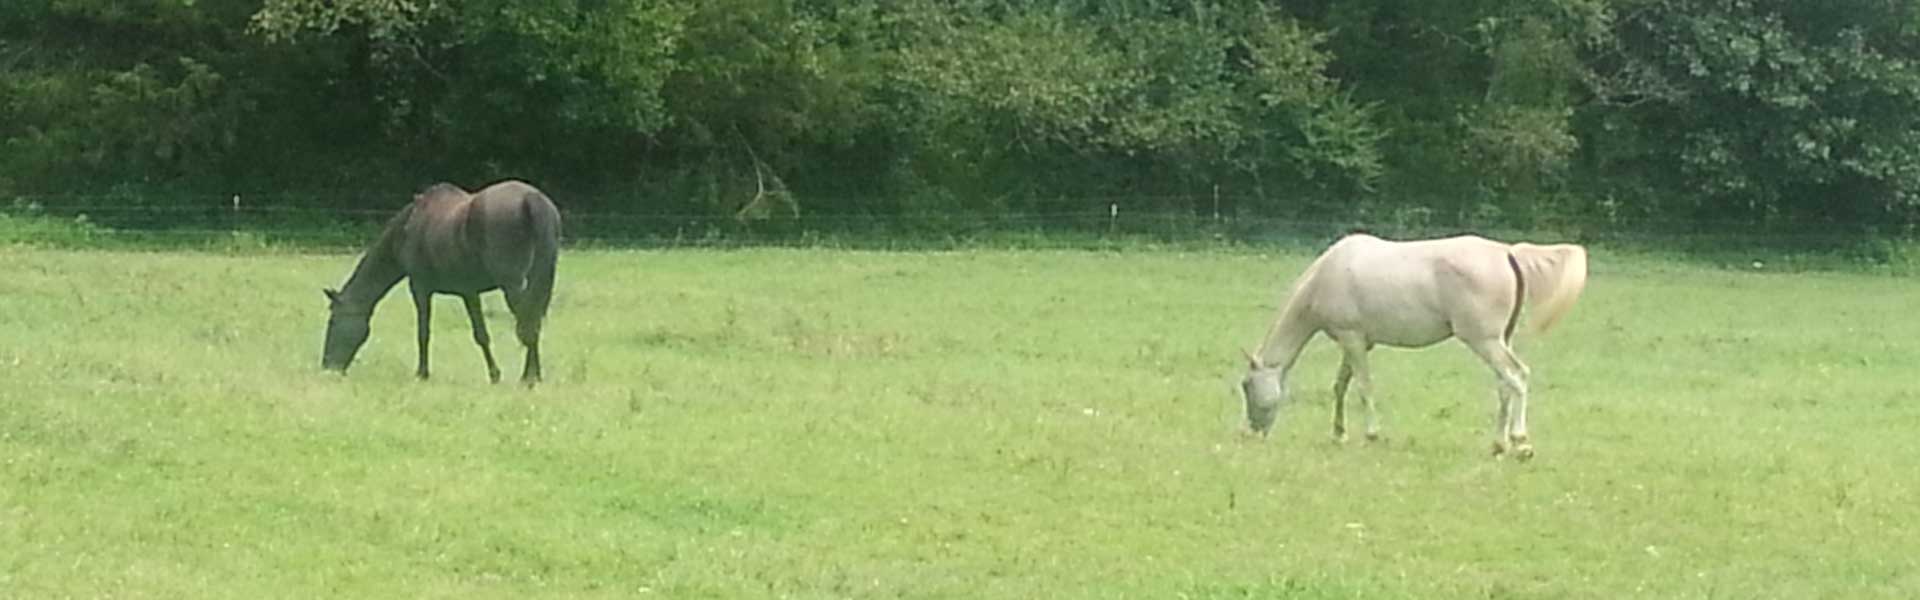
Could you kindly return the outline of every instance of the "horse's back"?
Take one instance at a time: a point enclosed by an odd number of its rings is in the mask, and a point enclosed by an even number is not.
[[[530,278],[549,281],[557,245],[558,212],[549,198],[534,186],[518,180],[505,180],[470,194],[451,184],[436,184],[416,195],[413,203],[402,212],[407,215],[400,259],[412,277],[428,281],[436,290],[461,293],[500,287],[522,288]],[[548,274],[543,278],[538,275],[543,269]]]
[[[530,205],[552,208],[552,201],[538,188],[519,180],[506,180],[491,185],[473,194],[472,201],[476,207],[485,212],[489,218],[497,220],[523,220]]]
[[[1427,240],[1395,241],[1357,233],[1340,239],[1316,262],[1302,291],[1311,295],[1314,308],[1330,328],[1365,332],[1370,339],[1396,346],[1422,346],[1444,339],[1478,313],[1501,314],[1511,308],[1513,279],[1505,259],[1506,244],[1472,235]]]
[[[542,201],[547,201],[544,192],[524,181],[510,179],[494,183],[475,193],[475,199],[487,198],[489,202],[497,202],[502,200],[519,201],[527,201],[531,198],[537,198]]]
[[[545,194],[530,184],[516,180],[507,180],[489,186],[474,194],[469,207],[468,227],[484,233],[490,242],[538,243],[557,234],[557,208]]]
[[[1427,286],[1431,278],[1440,274],[1453,274],[1478,278],[1485,277],[1502,278],[1507,271],[1505,260],[1508,244],[1477,236],[1467,235],[1435,239],[1402,241],[1388,240],[1365,234],[1354,234],[1343,238],[1329,249],[1323,259],[1327,264],[1341,267],[1336,273],[1351,277],[1365,277],[1371,287]]]

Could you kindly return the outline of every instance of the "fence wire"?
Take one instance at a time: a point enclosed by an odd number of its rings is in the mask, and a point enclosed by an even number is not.
[[[1160,206],[1213,200],[1154,196],[1086,198],[1052,202],[1085,209],[991,214],[914,212],[899,214],[808,214],[744,220],[727,214],[651,213],[562,208],[566,244],[643,247],[716,247],[823,244],[888,248],[919,248],[970,244],[1066,245],[1126,242],[1202,245],[1319,245],[1346,233],[1363,231],[1387,237],[1421,237],[1473,233],[1499,238],[1654,246],[1679,250],[1798,249],[1856,248],[1908,243],[1916,238],[1913,223],[1862,227],[1828,223],[1757,223],[1731,220],[1642,219],[1626,222],[1556,218],[1521,227],[1506,223],[1390,216],[1323,219],[1133,210],[1133,205]],[[391,203],[391,194],[286,194],[239,197],[168,197],[162,203],[111,195],[19,195],[0,207],[0,217],[8,218],[0,240],[85,244],[91,243],[263,245],[286,244],[326,247],[358,247],[370,239],[396,210],[319,205],[324,200],[353,204]]]

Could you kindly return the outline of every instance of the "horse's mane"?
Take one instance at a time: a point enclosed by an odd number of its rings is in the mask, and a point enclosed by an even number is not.
[[[415,209],[414,204],[409,204],[403,207],[387,220],[378,236],[364,248],[364,252],[369,258],[377,255],[383,258],[397,250],[394,246]]]
[[[1266,351],[1266,347],[1294,315],[1298,311],[1302,309],[1304,304],[1312,301],[1310,289],[1323,265],[1329,261],[1329,257],[1335,254],[1334,250],[1344,243],[1357,237],[1373,237],[1363,232],[1344,236],[1315,258],[1291,284],[1288,295],[1278,312],[1259,348],[1258,352],[1263,355]]]
[[[1358,238],[1374,238],[1369,234],[1362,231],[1343,236],[1314,259],[1292,283],[1287,301],[1282,310],[1282,315],[1295,307],[1296,302],[1307,301],[1305,292],[1312,283],[1323,266],[1336,254],[1335,249],[1351,240]]]

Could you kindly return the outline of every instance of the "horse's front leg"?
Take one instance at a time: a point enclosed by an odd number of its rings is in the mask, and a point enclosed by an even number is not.
[[[417,318],[417,343],[418,355],[416,376],[423,380],[429,378],[429,351],[431,332],[431,300],[432,292],[428,286],[417,283],[417,280],[410,280],[410,292],[416,308]]]
[[[1364,363],[1365,354],[1373,349],[1373,344],[1367,342],[1362,353],[1364,370],[1359,374],[1360,382],[1359,395],[1365,411],[1365,436],[1368,442],[1380,441],[1382,424],[1376,407],[1376,403],[1372,392],[1370,367]]]
[[[1346,439],[1345,412],[1345,397],[1353,376],[1351,365],[1343,359],[1336,376],[1333,388],[1333,418],[1332,429],[1333,437],[1336,443],[1343,443]]]
[[[1373,344],[1356,335],[1344,335],[1335,337],[1343,352],[1342,366],[1336,379],[1335,418],[1335,439],[1343,442],[1346,438],[1344,393],[1352,382],[1352,388],[1365,409],[1365,435],[1370,442],[1379,439],[1379,422],[1372,393],[1368,353]]]
[[[478,293],[462,295],[470,322],[474,341],[481,351],[485,360],[489,377],[491,383],[498,383],[501,378],[501,373],[490,347],[490,334],[482,310],[482,306]]]

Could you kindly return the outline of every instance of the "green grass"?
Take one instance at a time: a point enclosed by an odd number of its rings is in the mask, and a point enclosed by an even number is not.
[[[1389,444],[1333,446],[1326,432],[1334,349],[1317,340],[1292,380],[1298,400],[1267,441],[1238,435],[1237,348],[1254,343],[1306,254],[1051,251],[855,252],[833,250],[585,251],[565,255],[547,340],[548,384],[487,386],[455,299],[439,300],[434,381],[414,382],[411,305],[396,293],[375,318],[375,336],[345,379],[317,370],[326,287],[350,270],[350,255],[101,252],[0,247],[0,597],[681,598],[1593,598],[1912,597],[1920,594],[1920,397],[1914,281],[1874,274],[1725,271],[1657,258],[1596,253],[1589,292],[1559,330],[1519,346],[1536,373],[1531,424],[1541,456],[1526,465],[1489,459],[1493,380],[1459,345],[1375,354]],[[521,354],[498,298],[487,299],[499,351],[514,376]]]

